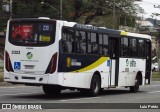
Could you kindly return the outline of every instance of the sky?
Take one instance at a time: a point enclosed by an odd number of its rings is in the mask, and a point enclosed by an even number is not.
[[[145,18],[149,18],[147,17],[151,18],[152,13],[159,13],[160,15],[160,0],[143,0],[143,2],[139,2],[140,5],[144,10],[146,14],[140,15],[138,16],[141,16]],[[159,5],[159,8],[154,8],[154,5],[157,6]],[[158,17],[156,18],[160,20],[160,16]],[[154,16],[154,18],[155,18],[155,17]]]

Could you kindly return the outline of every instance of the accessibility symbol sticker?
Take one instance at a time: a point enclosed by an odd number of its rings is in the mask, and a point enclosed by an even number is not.
[[[21,62],[14,62],[14,69],[16,70],[20,70],[21,68]]]
[[[107,60],[107,66],[110,66],[110,60]]]

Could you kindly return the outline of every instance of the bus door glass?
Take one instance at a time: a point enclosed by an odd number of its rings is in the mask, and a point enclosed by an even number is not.
[[[146,82],[144,83],[149,84],[150,84],[150,80],[151,70],[151,42],[152,41],[148,40],[146,42],[146,74],[145,79],[146,77]]]
[[[110,72],[111,70],[110,79],[110,86],[117,86],[118,84],[118,78],[119,64],[119,38],[117,38],[111,37],[110,40],[110,54],[111,62],[111,66],[110,70],[111,68]]]

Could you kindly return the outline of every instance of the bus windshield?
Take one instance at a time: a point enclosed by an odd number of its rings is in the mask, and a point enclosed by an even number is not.
[[[11,21],[10,28],[10,32],[9,39],[10,43],[15,44],[13,45],[24,46],[46,46],[51,44],[54,43],[55,39],[55,27],[56,27],[54,22],[46,21]]]

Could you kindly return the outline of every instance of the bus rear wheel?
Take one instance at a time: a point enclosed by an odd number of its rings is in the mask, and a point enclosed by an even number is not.
[[[60,87],[59,86],[51,85],[43,85],[42,87],[45,94],[48,95],[59,95],[61,91]]]
[[[137,75],[135,81],[135,85],[130,87],[130,92],[134,93],[139,91],[140,80],[139,75]]]

